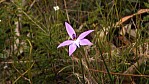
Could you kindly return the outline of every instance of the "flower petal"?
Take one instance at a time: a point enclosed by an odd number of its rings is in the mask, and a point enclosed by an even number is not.
[[[72,44],[74,42],[71,40],[67,40],[63,42],[62,42],[57,48],[64,46],[66,46]]]
[[[80,34],[78,38],[78,39],[82,39],[95,30],[89,30],[87,31],[86,31]]]
[[[84,39],[80,40],[80,45],[90,45],[88,46],[93,45],[88,39],[87,39]]]
[[[75,50],[76,50],[77,46],[75,44],[71,44],[70,46],[69,44],[69,55],[70,57]]]
[[[70,39],[76,38],[76,34],[74,30],[71,25],[66,22],[65,21],[65,25],[68,35],[72,38]]]

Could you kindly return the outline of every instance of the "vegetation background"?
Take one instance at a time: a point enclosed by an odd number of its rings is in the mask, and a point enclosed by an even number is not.
[[[82,84],[80,83],[89,84],[149,84],[149,20],[149,1],[145,0],[9,0],[0,0],[0,66],[0,83],[3,84],[69,84]],[[60,43],[69,38],[66,31],[64,23],[66,21],[72,25],[78,35],[85,30],[93,29],[95,31],[86,37],[95,45],[91,46],[83,46],[77,49],[71,57],[68,56],[68,47],[64,47],[59,49],[56,48]],[[57,10],[53,9],[57,6],[60,8]]]

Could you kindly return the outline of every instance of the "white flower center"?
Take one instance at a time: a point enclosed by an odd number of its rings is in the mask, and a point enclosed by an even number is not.
[[[79,43],[80,41],[81,40],[78,39],[74,40],[74,43],[79,47],[80,47]]]

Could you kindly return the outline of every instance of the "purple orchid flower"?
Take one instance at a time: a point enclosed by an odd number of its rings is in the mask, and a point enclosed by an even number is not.
[[[89,34],[95,30],[89,30],[82,33],[77,37],[79,38],[76,38],[76,34],[74,30],[71,25],[66,22],[65,23],[66,29],[68,34],[72,40],[67,40],[61,43],[57,48],[61,48],[60,47],[69,45],[69,56],[71,56],[73,52],[78,48],[76,47],[80,47],[80,45],[89,45],[89,46],[93,44],[87,39],[84,38]]]

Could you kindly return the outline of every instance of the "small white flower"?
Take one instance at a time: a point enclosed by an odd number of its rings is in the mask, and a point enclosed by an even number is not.
[[[1,19],[0,22],[2,21]]]
[[[53,7],[55,11],[59,10],[59,6],[55,6]]]
[[[3,68],[5,69],[9,67],[7,66],[6,64]]]

